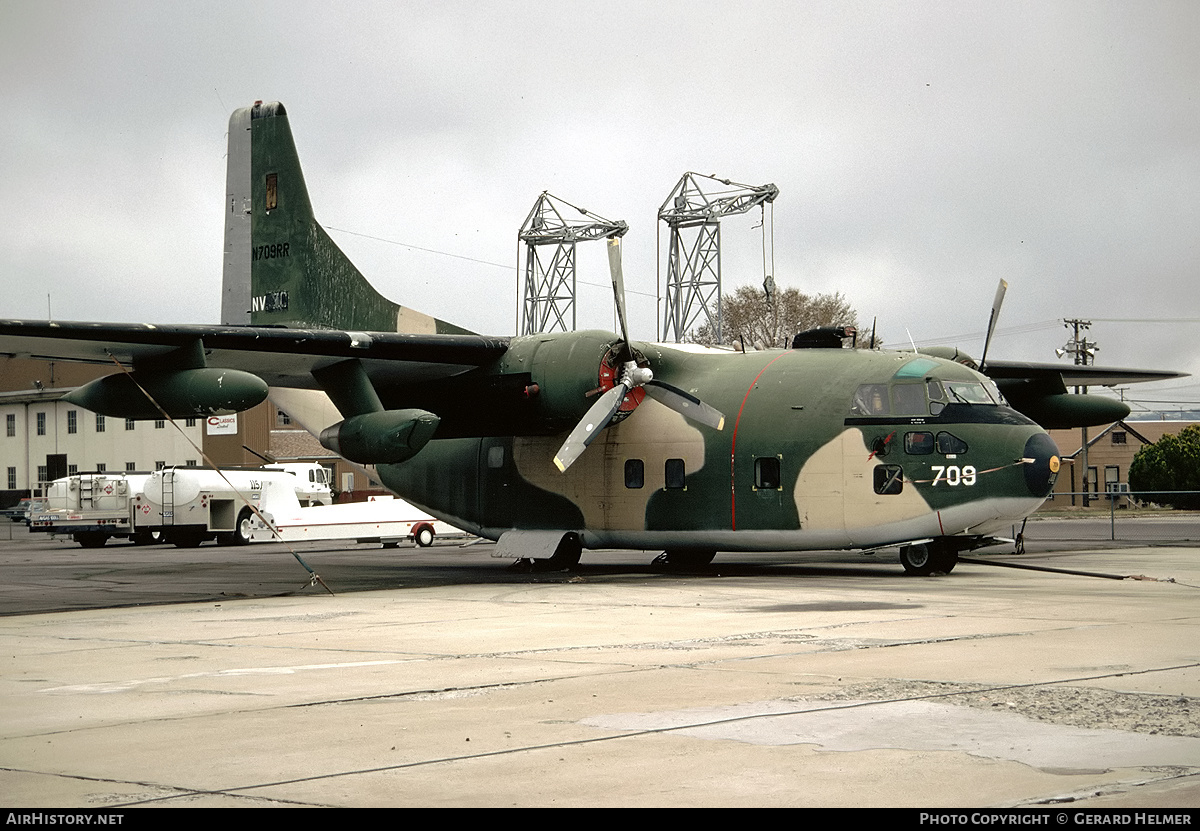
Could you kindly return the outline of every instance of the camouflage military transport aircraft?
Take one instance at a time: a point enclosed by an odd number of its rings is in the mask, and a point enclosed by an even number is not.
[[[1108,423],[1129,412],[1111,398],[1067,395],[1067,385],[1113,384],[1175,377],[1178,373],[990,362],[982,368],[954,350],[913,353],[844,349],[840,330],[803,333],[790,349],[744,353],[629,340],[626,323],[617,241],[609,251],[621,332],[585,331],[516,337],[483,337],[391,302],[376,293],[315,221],[284,106],[260,103],[234,112],[230,124],[222,325],[161,326],[0,321],[0,353],[121,364],[126,369],[71,392],[69,401],[114,417],[161,418],[147,394],[173,417],[240,411],[270,398],[342,457],[375,468],[382,482],[408,501],[464,529],[498,541],[497,555],[535,559],[554,568],[575,565],[583,548],[655,549],[669,565],[707,563],[719,551],[868,549],[899,545],[904,569],[919,574],[950,571],[961,552],[985,544],[1033,512],[1050,492],[1059,468],[1058,450],[1043,428]]]

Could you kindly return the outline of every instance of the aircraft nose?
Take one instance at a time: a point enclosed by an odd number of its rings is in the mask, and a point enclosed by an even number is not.
[[[1038,497],[1045,497],[1050,493],[1054,485],[1061,465],[1058,448],[1048,434],[1040,432],[1028,438],[1024,448],[1024,458],[1028,460],[1024,466],[1024,472],[1026,484],[1031,494]]]

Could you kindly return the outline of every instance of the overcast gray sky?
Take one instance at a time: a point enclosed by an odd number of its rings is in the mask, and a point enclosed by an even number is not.
[[[227,121],[231,111],[260,99],[286,104],[318,218],[379,290],[394,300],[485,333],[516,331],[518,229],[541,190],[631,226],[624,247],[633,337],[655,337],[658,208],[687,169],[781,189],[774,208],[775,281],[808,292],[844,292],[866,327],[877,317],[888,342],[954,343],[977,355],[998,279],[1011,283],[992,356],[1049,361],[1068,337],[1062,317],[1091,318],[1100,364],[1200,370],[1200,2],[613,2],[163,3],[0,0],[0,267],[4,288],[0,317],[59,319],[204,323],[218,320]],[[725,289],[763,282],[760,231],[757,212],[723,223]],[[580,327],[614,327],[603,244],[579,250],[580,292]],[[1135,397],[1197,402],[1200,384],[1191,379],[1132,390]]]

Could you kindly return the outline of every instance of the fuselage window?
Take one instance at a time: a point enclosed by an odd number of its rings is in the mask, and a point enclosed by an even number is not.
[[[884,495],[893,495],[898,494],[902,491],[903,483],[903,476],[902,467],[895,465],[879,465],[874,468],[873,479],[874,489],[877,494]]]
[[[755,459],[755,489],[777,490],[781,489],[780,462],[779,457],[763,457]]]
[[[911,432],[905,434],[905,452],[911,455],[927,455],[933,453],[935,445],[934,436],[931,432]]]
[[[675,459],[667,459],[665,463],[665,489],[683,489],[685,486],[685,463],[683,459],[673,458]]]
[[[487,464],[490,469],[499,469],[503,467],[504,463],[504,447],[501,445],[494,445],[488,448],[487,459]]]
[[[643,487],[645,479],[644,472],[644,462],[640,459],[629,459],[625,461],[624,471],[625,487],[632,489],[638,489]]]
[[[947,455],[954,455],[966,453],[968,449],[967,443],[948,432],[938,432],[936,439],[937,452]]]

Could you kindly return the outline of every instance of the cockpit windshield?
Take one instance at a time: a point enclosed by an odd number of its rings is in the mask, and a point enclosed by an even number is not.
[[[889,383],[862,384],[858,387],[850,408],[850,415],[859,417],[939,415],[948,405],[993,406],[1006,404],[996,385],[990,379],[968,380],[938,379],[927,374],[937,366],[934,362],[919,358],[905,364]]]

